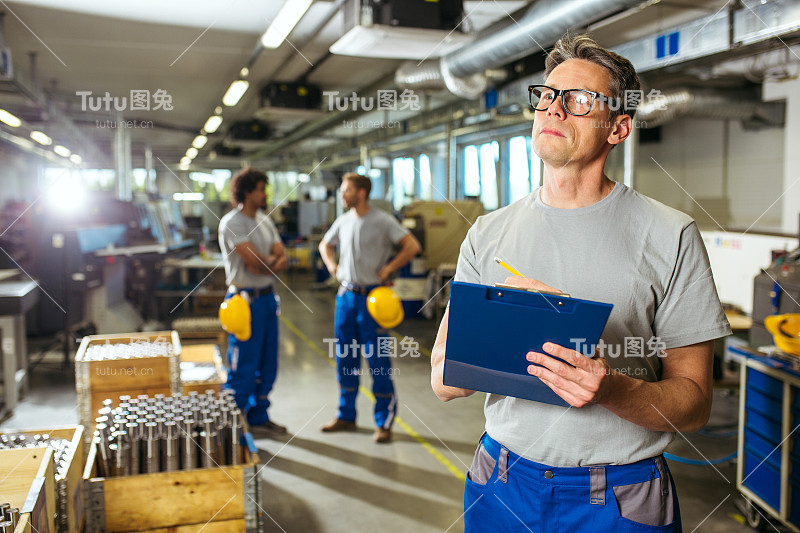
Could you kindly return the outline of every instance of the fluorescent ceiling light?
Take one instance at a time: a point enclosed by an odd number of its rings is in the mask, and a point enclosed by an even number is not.
[[[69,149],[65,147],[60,145],[56,145],[53,149],[54,152],[59,155],[66,158],[70,157],[71,153]]]
[[[249,82],[245,80],[235,80],[230,86],[223,97],[222,101],[225,106],[232,107],[236,105],[247,90],[249,86]]]
[[[249,77],[249,69],[248,67],[244,67],[240,70],[240,74],[239,72],[241,78],[246,78],[248,75]]]
[[[188,157],[183,157],[180,161],[179,166],[183,169],[187,169],[190,165],[192,163],[192,159]]]
[[[267,48],[278,48],[300,20],[311,5],[312,0],[287,0],[261,38],[262,45]]]
[[[9,126],[14,127],[19,127],[22,123],[21,119],[12,114],[5,110],[0,109],[0,121],[1,121]]]
[[[41,131],[32,131],[30,134],[30,138],[42,145],[47,146],[52,145],[52,139]]]
[[[399,27],[377,24],[370,27],[356,26],[351,29],[331,46],[328,50],[333,54],[349,56],[395,59],[413,59],[420,60],[437,58],[459,48],[472,41],[475,36],[452,31]]]
[[[80,155],[76,154],[72,154],[69,159],[73,163],[79,166],[82,162],[82,158]]]
[[[194,159],[198,154],[198,150],[193,147],[189,147],[191,148],[187,149],[186,154],[185,154],[187,158]]]
[[[223,117],[218,115],[213,115],[207,120],[203,128],[206,133],[215,133],[223,121]]]
[[[191,192],[193,193],[173,193],[173,200],[178,201],[201,201],[205,198],[203,193],[197,193]]]
[[[198,150],[203,148],[207,142],[207,136],[203,135],[198,135],[192,142],[192,146]]]

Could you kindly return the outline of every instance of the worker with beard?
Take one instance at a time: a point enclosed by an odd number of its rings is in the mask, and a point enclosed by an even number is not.
[[[374,419],[376,427],[373,437],[375,442],[384,443],[391,439],[391,428],[397,409],[397,400],[391,376],[391,358],[377,355],[377,323],[367,310],[367,295],[375,288],[387,281],[392,273],[406,265],[421,249],[419,241],[391,215],[367,205],[372,183],[368,177],[354,173],[348,173],[343,178],[340,191],[344,206],[348,211],[336,219],[319,246],[321,256],[329,272],[340,284],[336,300],[335,323],[337,373],[340,387],[339,411],[336,418],[321,428],[325,432],[356,430],[356,406],[362,351],[369,364],[375,398]],[[393,259],[388,261],[395,246],[402,247]],[[338,264],[334,253],[334,245],[340,250]]]
[[[279,299],[274,290],[276,275],[288,267],[286,252],[275,225],[266,213],[268,176],[262,171],[249,167],[237,173],[231,180],[231,202],[233,209],[222,218],[219,227],[219,242],[223,257],[228,289],[226,299],[241,293],[249,300],[251,319],[251,337],[244,341],[231,334],[228,339],[228,376],[226,387],[233,390],[236,403],[252,429],[259,428],[278,433],[286,433],[286,428],[273,422],[268,415],[269,397],[277,374],[278,364],[278,329]]]

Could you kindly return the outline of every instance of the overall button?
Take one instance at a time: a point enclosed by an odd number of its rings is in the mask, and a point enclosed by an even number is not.
[[[552,479],[554,475],[552,471],[548,470],[546,471],[545,471],[544,475],[546,479]]]

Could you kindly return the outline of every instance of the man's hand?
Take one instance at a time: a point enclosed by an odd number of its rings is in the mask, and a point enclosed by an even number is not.
[[[378,276],[381,282],[384,282],[389,279],[389,278],[393,272],[393,270],[388,266],[390,265],[385,265],[378,271]]]
[[[528,366],[528,373],[538,377],[560,397],[574,407],[580,407],[601,402],[608,392],[615,377],[614,372],[604,358],[597,356],[590,358],[576,351],[549,342],[542,345],[545,353],[531,352],[527,354],[526,359],[533,364]],[[563,362],[553,357],[559,357]]]

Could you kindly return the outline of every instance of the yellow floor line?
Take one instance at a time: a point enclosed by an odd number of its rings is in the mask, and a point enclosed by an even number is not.
[[[396,416],[395,421],[403,430],[407,434],[421,445],[439,462],[445,466],[449,472],[461,481],[465,481],[465,476],[460,469],[445,457],[424,438],[420,435],[400,417]],[[294,323],[281,314],[279,317],[282,323],[291,331],[304,342],[316,353],[326,358],[331,366],[335,367],[335,361],[329,357],[327,353],[317,344],[298,328]],[[360,391],[375,404],[375,398],[371,391],[362,386],[358,386]],[[391,333],[396,337],[399,336],[395,333]],[[431,353],[426,350],[429,357]]]

